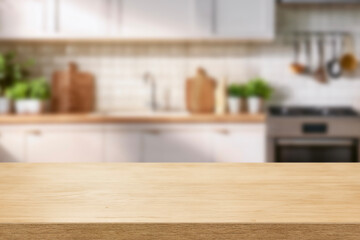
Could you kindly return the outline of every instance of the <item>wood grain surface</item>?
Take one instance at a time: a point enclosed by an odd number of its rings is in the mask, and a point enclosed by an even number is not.
[[[0,124],[19,124],[64,123],[265,123],[267,117],[263,114],[258,114],[252,115],[248,114],[230,115],[199,114],[191,115],[168,115],[170,116],[162,115],[156,115],[132,116],[114,116],[99,114],[44,114],[40,115],[0,115]]]
[[[187,79],[186,84],[186,102],[187,110],[190,112],[199,114],[200,113],[213,113],[215,109],[215,95],[216,83],[215,79],[208,76],[206,71],[202,68],[199,68],[195,77]]]
[[[356,164],[0,164],[0,239],[161,239],[295,239],[360,239],[360,165]]]
[[[73,63],[69,63],[68,69],[64,71],[57,71],[53,73],[52,84],[52,97],[51,102],[52,110],[57,113],[68,113],[72,112],[77,113],[88,113],[94,111],[95,101],[95,86],[94,77],[92,74],[85,72],[79,72],[77,64]]]
[[[0,224],[0,239],[5,240],[104,240],[358,240],[360,237],[360,225],[354,224],[220,224],[161,224],[110,224],[12,224]]]

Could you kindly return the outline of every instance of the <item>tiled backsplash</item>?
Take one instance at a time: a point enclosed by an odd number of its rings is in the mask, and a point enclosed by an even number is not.
[[[311,11],[306,8],[290,8],[285,10],[280,8],[279,15],[279,30],[280,34],[277,41],[273,43],[256,44],[236,43],[157,43],[104,43],[98,44],[92,43],[82,44],[78,43],[68,44],[20,44],[0,45],[0,51],[14,49],[24,57],[29,56],[34,57],[38,62],[36,72],[50,79],[53,71],[64,69],[70,61],[77,62],[82,70],[91,72],[96,76],[97,84],[97,110],[102,111],[109,111],[127,109],[138,109],[144,107],[149,97],[149,91],[143,80],[144,73],[149,72],[154,76],[158,84],[158,102],[161,106],[168,105],[174,109],[184,109],[184,86],[186,78],[195,74],[196,68],[200,66],[204,67],[210,75],[218,79],[225,77],[231,82],[244,82],[253,77],[260,76],[268,80],[277,90],[272,102],[285,104],[352,105],[360,110],[360,73],[345,77],[339,80],[331,81],[325,85],[317,83],[313,78],[304,76],[296,76],[290,72],[289,65],[293,60],[293,53],[292,44],[286,41],[281,37],[284,32],[295,30],[339,30],[330,28],[323,22],[314,20],[315,15],[319,13],[320,18],[338,16],[344,26],[354,26],[354,32],[359,28],[360,24],[354,24],[355,20],[360,23],[360,9],[356,8],[356,14],[352,8],[334,9],[328,9],[326,15],[321,10]],[[331,56],[331,49],[327,46],[327,56]],[[355,54],[360,57],[360,47]],[[313,61],[316,68],[316,56]]]

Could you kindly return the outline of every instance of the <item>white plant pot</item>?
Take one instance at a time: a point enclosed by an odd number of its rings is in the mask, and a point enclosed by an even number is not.
[[[10,113],[10,101],[9,99],[4,97],[0,97],[0,114],[6,114]]]
[[[251,114],[256,114],[260,113],[262,109],[261,110],[262,106],[262,99],[258,97],[250,97],[247,99],[248,107],[248,112]]]
[[[38,114],[42,113],[44,108],[43,105],[44,107],[43,101],[39,100],[35,100],[31,99],[32,100],[27,100],[27,106],[28,114]]]
[[[238,114],[240,111],[240,99],[235,97],[229,97],[228,99],[228,103],[229,113],[232,114]]]
[[[38,100],[29,99],[26,99],[22,100],[17,100],[15,103],[15,110],[17,114],[39,114],[43,112],[43,107],[44,105],[42,101]]]
[[[15,103],[15,112],[18,114],[26,114],[27,112],[27,100],[16,100]]]

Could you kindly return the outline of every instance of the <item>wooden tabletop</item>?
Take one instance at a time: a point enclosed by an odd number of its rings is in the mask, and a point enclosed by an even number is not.
[[[219,223],[330,223],[360,223],[360,164],[302,164],[298,165],[282,164],[1,164],[0,169],[0,223],[47,223],[86,222],[168,223],[172,222],[193,223]]]
[[[193,115],[189,114],[143,114],[121,114],[117,115],[95,114],[43,114],[39,115],[0,115],[0,124],[33,124],[52,123],[56,124],[69,123],[264,123],[266,119],[265,114],[249,114],[227,115],[201,114],[197,114]]]
[[[24,164],[0,164],[0,232],[11,234],[15,231],[31,232],[31,227],[44,225],[57,226],[57,231],[75,224],[85,232],[91,232],[86,226],[106,228],[121,226],[122,232],[139,227],[149,234],[153,231],[176,231],[176,226],[189,227],[189,232],[194,234],[217,227],[222,235],[226,231],[242,231],[269,228],[268,237],[286,225],[291,226],[282,230],[306,234],[300,239],[311,239],[304,236],[313,230],[310,226],[315,226],[317,235],[322,227],[327,231],[351,231],[360,235],[360,164],[354,164],[138,164]],[[239,239],[240,234],[233,237],[225,238],[219,237],[213,239]],[[142,239],[179,239],[168,237]],[[245,235],[250,239],[260,239]]]

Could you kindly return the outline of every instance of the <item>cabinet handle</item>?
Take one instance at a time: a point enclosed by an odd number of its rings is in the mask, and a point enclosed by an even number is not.
[[[39,130],[31,130],[27,132],[28,134],[32,135],[36,135],[37,136],[42,135],[42,132]]]
[[[229,135],[230,133],[231,132],[227,129],[221,129],[217,130],[218,133],[224,135]]]
[[[159,130],[148,130],[147,133],[153,135],[158,135],[162,132]]]

